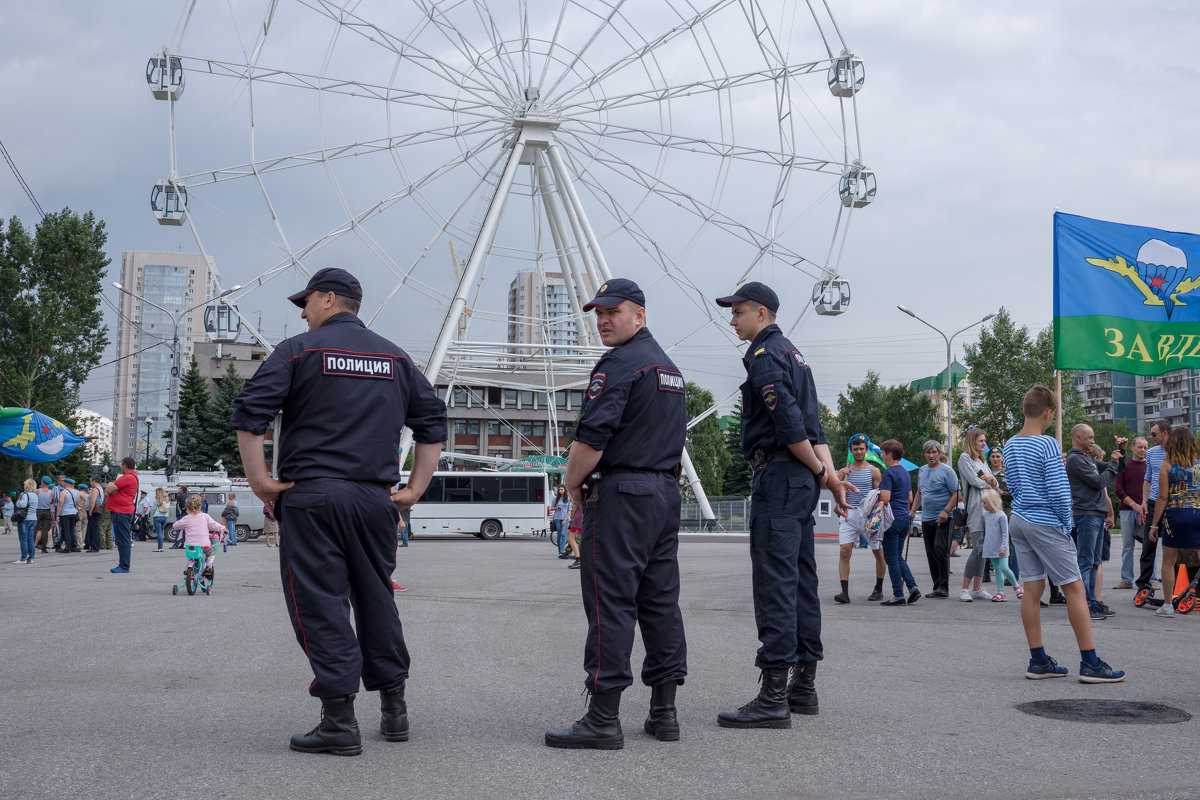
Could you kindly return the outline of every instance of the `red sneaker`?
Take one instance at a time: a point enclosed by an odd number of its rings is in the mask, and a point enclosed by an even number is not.
[[[399,591],[401,592],[406,591],[406,587],[403,587],[393,580],[392,582],[392,586],[395,591]]]

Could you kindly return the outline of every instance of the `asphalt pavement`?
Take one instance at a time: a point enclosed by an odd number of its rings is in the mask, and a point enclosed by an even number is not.
[[[1133,592],[1103,592],[1118,616],[1095,624],[1099,655],[1130,674],[1121,685],[1078,684],[1078,655],[1062,606],[1045,611],[1046,650],[1072,671],[1067,680],[1024,680],[1027,655],[1017,604],[925,599],[908,608],[885,608],[865,600],[873,584],[873,561],[865,550],[854,551],[850,605],[835,606],[837,544],[818,543],[826,657],[818,670],[819,716],[795,718],[791,730],[728,730],[716,726],[716,712],[746,703],[757,692],[756,647],[747,541],[682,541],[680,555],[690,674],[678,695],[683,740],[662,744],[641,732],[650,691],[638,683],[623,695],[624,750],[610,752],[553,750],[543,745],[543,731],[572,722],[584,712],[580,572],[567,569],[548,540],[417,539],[400,553],[396,578],[409,589],[396,597],[413,658],[408,693],[413,738],[407,743],[386,743],[377,734],[378,697],[364,692],[356,703],[366,750],[357,758],[290,753],[287,736],[317,724],[319,704],[305,694],[312,675],[288,624],[279,581],[277,551],[256,539],[218,556],[213,596],[172,596],[185,562],[179,550],[156,554],[146,542],[134,547],[131,574],[113,575],[114,553],[39,555],[33,565],[18,564],[16,535],[0,536],[0,717],[6,734],[0,750],[0,798],[650,798],[1180,798],[1200,797],[1194,765],[1200,722],[1200,612],[1165,620],[1132,605]],[[1099,724],[1034,717],[1016,709],[1023,702],[1061,699],[1138,701],[1166,704],[1196,716],[1179,724]],[[928,589],[928,572],[918,540],[910,562],[921,588]],[[1113,561],[1104,584],[1118,582]]]

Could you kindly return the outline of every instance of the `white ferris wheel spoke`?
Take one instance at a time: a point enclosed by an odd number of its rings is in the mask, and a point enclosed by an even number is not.
[[[693,33],[696,26],[702,26],[705,20],[725,8],[733,4],[736,0],[723,0],[710,6],[689,18],[682,19],[679,24],[609,65],[595,71],[592,76],[576,85],[568,88],[558,95],[552,94],[562,78],[547,91],[551,103],[566,105],[575,96],[588,90],[627,67],[641,62],[643,58],[653,56],[655,50],[669,43],[682,34]],[[578,57],[563,74],[564,78],[577,63]],[[604,21],[606,25],[611,24],[611,16]],[[614,13],[619,9],[619,4]]]

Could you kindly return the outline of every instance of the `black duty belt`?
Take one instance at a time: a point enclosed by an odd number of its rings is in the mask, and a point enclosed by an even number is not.
[[[617,475],[630,474],[663,475],[668,477],[676,478],[676,470],[657,470],[617,467],[615,468],[605,468],[600,471],[603,477],[608,477]]]
[[[789,448],[757,448],[752,452],[751,463],[752,469],[756,471],[770,463],[777,461],[799,461]]]

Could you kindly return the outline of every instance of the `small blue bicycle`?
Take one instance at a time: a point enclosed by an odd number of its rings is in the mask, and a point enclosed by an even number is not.
[[[212,587],[214,580],[214,566],[204,567],[206,556],[202,547],[188,544],[185,548],[185,556],[187,560],[187,565],[184,573],[185,579],[183,584],[173,585],[172,590],[173,595],[178,595],[180,589],[185,589],[188,595],[194,595],[197,591],[201,591],[208,595],[212,595]]]

